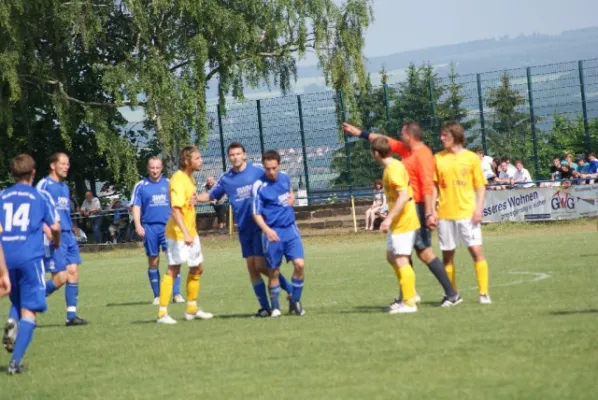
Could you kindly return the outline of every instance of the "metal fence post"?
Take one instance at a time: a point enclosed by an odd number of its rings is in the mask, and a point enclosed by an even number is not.
[[[532,137],[533,150],[533,154],[535,173],[535,179],[538,181],[539,177],[538,154],[535,116],[533,102],[532,85],[532,81],[531,68],[527,66],[526,71],[527,79],[528,95],[530,114]]]
[[[478,97],[480,120],[480,125],[482,137],[482,145],[484,154],[488,155],[487,144],[486,131],[485,126],[484,109],[482,93],[481,80],[481,73],[476,73],[477,87]]]
[[[346,164],[347,178],[347,182],[351,196],[353,191],[352,188],[352,177],[351,173],[350,154],[350,150],[349,145],[348,138],[347,134],[343,132],[344,136],[345,148]],[[342,121],[347,121],[346,115],[346,111],[344,97],[344,91],[342,88],[340,91],[340,101]]]
[[[261,100],[257,100],[257,111],[258,121],[259,137],[261,153],[263,154],[265,151],[264,143],[263,130],[262,118],[261,109]]]
[[[581,95],[582,111],[583,116],[586,152],[591,152],[591,147],[589,130],[587,108],[586,99],[584,77],[583,62],[581,59],[578,63],[579,78]]]
[[[226,158],[225,149],[224,136],[222,120],[222,114],[220,104],[217,108],[217,113],[219,129],[220,143],[221,150],[222,164],[222,168],[223,172],[226,171]]]
[[[433,141],[432,145],[433,147],[433,151],[436,152],[439,150],[438,136],[438,132],[436,132],[438,128],[435,105],[434,95],[433,78],[431,78],[429,82],[429,99],[430,105],[431,123],[431,127],[433,131],[432,136]]]
[[[310,184],[309,177],[307,156],[305,135],[304,124],[301,95],[297,95],[298,112],[299,116],[300,130],[302,149],[303,165],[305,178],[306,188],[308,199],[308,206],[311,205],[310,194]]]
[[[390,113],[389,96],[388,85],[384,83],[383,88],[384,94],[385,114],[385,121],[386,121],[385,125],[386,133],[389,134],[391,129],[390,118]]]

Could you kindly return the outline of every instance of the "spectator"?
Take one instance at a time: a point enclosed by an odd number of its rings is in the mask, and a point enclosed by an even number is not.
[[[87,236],[83,230],[77,225],[76,224],[72,226],[72,231],[77,243],[84,244],[82,243],[87,243]]]
[[[489,184],[494,181],[496,177],[495,170],[496,165],[492,157],[485,155],[483,148],[476,148],[476,152],[480,159],[484,176],[487,180]]]
[[[101,211],[102,211],[101,204],[98,198],[93,196],[92,191],[85,192],[85,199],[81,206],[80,212],[83,217],[88,217],[90,222],[95,242],[98,244],[102,242],[102,219],[100,215]]]
[[[514,165],[510,163],[510,157],[508,156],[504,156],[501,160],[501,164],[503,161],[507,163],[507,172],[509,176],[514,176],[516,169]]]
[[[366,223],[365,230],[374,230],[374,222],[376,218],[376,214],[386,203],[386,197],[384,192],[382,180],[377,178],[374,182],[374,199],[372,205],[366,212]]]
[[[515,175],[516,169],[514,173],[509,170],[509,165],[507,160],[503,159],[501,162],[499,170],[499,174],[496,180],[496,182],[502,185],[507,185],[511,185],[513,179]],[[505,190],[506,186],[505,186],[500,187]]]
[[[554,158],[553,156],[553,166],[550,168],[551,178],[552,181],[556,181],[561,179],[561,169],[562,165],[559,157],[555,156]]]
[[[125,212],[126,208],[123,208],[120,200],[116,198],[110,207],[110,209],[113,213],[112,223],[109,225],[108,229],[113,243],[117,243],[120,236],[120,231],[125,230],[128,222],[125,216]]]
[[[227,205],[223,204],[228,200],[225,194],[219,201],[214,200],[210,201],[214,209],[217,218],[218,230],[222,231],[226,229],[225,227],[226,225]],[[208,176],[203,186],[203,190],[206,192],[210,192],[215,185],[215,180],[213,176]]]
[[[566,188],[572,185],[572,181],[570,180],[575,179],[580,177],[580,175],[576,170],[572,169],[568,163],[566,164],[561,164],[561,168],[560,175],[562,180],[562,186]]]
[[[580,175],[582,178],[586,178],[590,176],[590,164],[586,162],[585,158],[582,156],[578,156],[577,159],[578,167],[578,171]],[[591,183],[591,179],[583,179],[579,182],[582,184],[587,184]]]
[[[531,176],[528,170],[524,168],[521,160],[516,160],[515,163],[516,172],[512,179],[511,183],[516,187],[527,188],[532,187],[533,185]]]
[[[571,153],[566,152],[564,156],[564,161],[560,162],[562,163],[560,164],[567,165],[573,170],[578,171],[578,164],[573,161],[573,158],[571,154]]]

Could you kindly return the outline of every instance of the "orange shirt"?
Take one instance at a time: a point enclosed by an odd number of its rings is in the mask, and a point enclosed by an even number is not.
[[[435,161],[433,154],[429,147],[423,144],[414,150],[407,149],[401,141],[391,138],[387,138],[392,152],[401,156],[402,162],[406,168],[410,178],[410,183],[413,190],[413,197],[416,203],[424,203],[424,195],[432,195],[434,187]]]

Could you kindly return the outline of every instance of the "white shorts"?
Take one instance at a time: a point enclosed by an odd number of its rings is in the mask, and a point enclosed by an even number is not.
[[[482,245],[482,237],[481,224],[474,225],[470,219],[454,220],[440,219],[438,227],[439,241],[440,249],[444,251],[453,250],[463,245],[467,247],[478,246]]]
[[[199,266],[203,261],[203,256],[200,243],[199,236],[196,236],[191,245],[187,246],[183,241],[179,241],[168,238],[166,239],[167,243],[167,249],[166,253],[167,257],[168,265],[180,265],[186,262],[189,268],[190,268]]]
[[[397,256],[410,256],[413,250],[415,242],[416,236],[417,231],[413,231],[402,233],[396,233],[394,234],[388,231],[387,236],[387,250],[393,254]]]

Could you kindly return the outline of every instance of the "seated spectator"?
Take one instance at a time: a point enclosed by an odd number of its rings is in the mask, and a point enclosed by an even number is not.
[[[497,178],[496,177],[496,182],[501,185],[501,189],[504,189],[508,187],[504,185],[511,185],[514,177],[515,173],[509,170],[509,166],[507,161],[503,159],[501,162],[499,170],[499,174]]]
[[[382,206],[386,204],[386,198],[384,192],[382,181],[381,179],[376,179],[374,182],[374,197],[372,205],[366,212],[366,223],[365,230],[374,230],[374,221],[377,213]]]
[[[573,158],[571,154],[571,153],[566,152],[564,156],[564,160],[560,162],[562,163],[560,164],[567,165],[573,170],[578,171],[578,164],[573,161]]]
[[[128,222],[126,216],[126,208],[123,208],[120,200],[116,198],[110,207],[110,210],[113,211],[113,215],[112,222],[108,228],[111,238],[113,243],[117,243],[120,236],[120,231],[126,229]]]
[[[511,165],[510,157],[508,156],[504,156],[501,160],[501,164],[503,161],[507,163],[507,171],[508,175],[513,176],[515,175],[516,169],[514,165],[512,163]]]
[[[102,210],[101,204],[98,198],[93,196],[92,191],[85,192],[85,199],[82,204],[80,210],[81,215],[89,218],[95,242],[98,244],[102,242],[102,218],[100,214]]]
[[[77,243],[84,244],[82,243],[87,243],[87,236],[83,230],[77,225],[73,225],[72,230],[74,236],[77,242]]]
[[[528,188],[534,186],[531,176],[528,170],[524,168],[521,160],[516,160],[515,165],[516,171],[512,179],[511,184],[517,187],[524,188]]]
[[[590,176],[590,164],[586,162],[585,158],[582,156],[578,156],[576,160],[577,160],[578,166],[578,171],[580,175],[582,178],[586,178]],[[587,184],[591,183],[591,179],[582,179],[579,184]]]
[[[374,226],[374,230],[379,230],[380,225],[388,215],[388,202],[381,207],[379,209],[376,213],[375,215],[375,219],[373,224]]]
[[[561,164],[561,168],[560,175],[562,180],[561,185],[566,188],[571,186],[572,183],[576,183],[577,181],[576,179],[580,177],[580,175],[576,170],[572,169],[569,165]]]
[[[590,183],[594,183],[596,177],[597,179],[598,177],[598,161],[594,153],[589,153],[587,158],[589,166],[588,169],[589,172],[587,177],[591,179]]]

